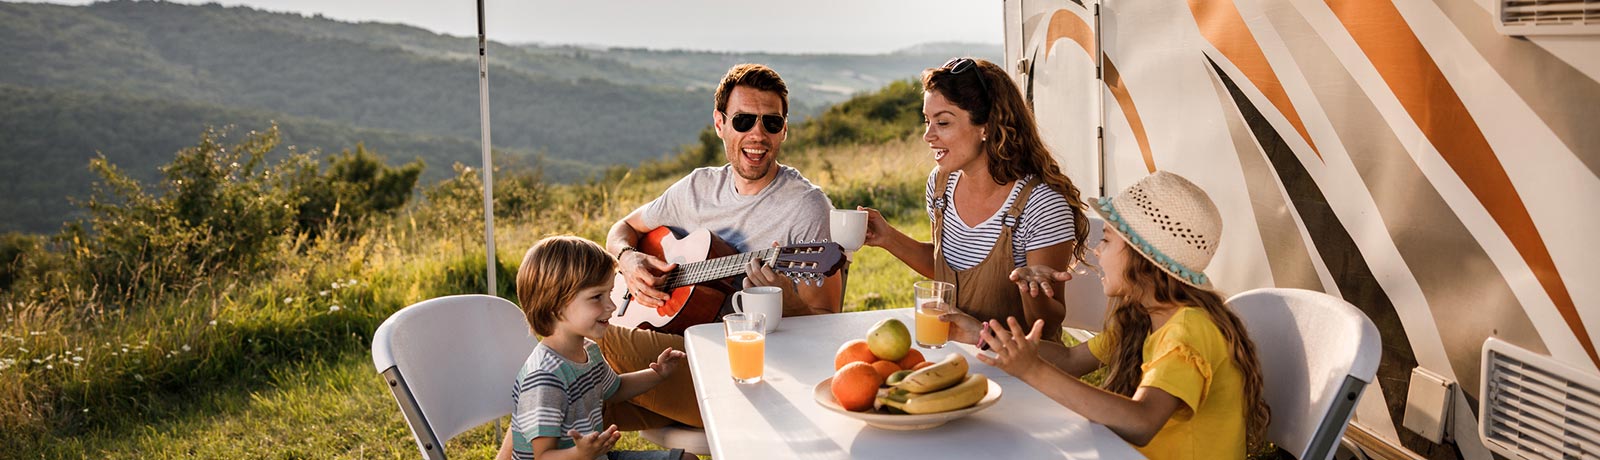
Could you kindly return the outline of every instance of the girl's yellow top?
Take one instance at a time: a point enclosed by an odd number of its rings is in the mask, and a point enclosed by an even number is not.
[[[1231,348],[1207,313],[1200,308],[1184,307],[1175,312],[1172,318],[1146,338],[1143,350],[1142,378],[1139,386],[1158,388],[1180,399],[1186,405],[1179,408],[1149,443],[1138,450],[1150,459],[1245,459],[1246,441],[1246,425],[1242,377],[1232,358]],[[1109,347],[1114,346],[1107,334],[1100,334],[1088,342],[1090,352],[1104,364],[1110,356]]]

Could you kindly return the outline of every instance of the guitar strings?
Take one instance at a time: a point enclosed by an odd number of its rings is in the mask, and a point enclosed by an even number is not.
[[[758,257],[766,260],[769,267],[776,259],[778,248],[772,248],[763,250],[715,259],[699,261],[681,265],[675,270],[668,274],[665,284],[664,289],[671,289],[679,287],[727,277],[737,274],[748,261]]]

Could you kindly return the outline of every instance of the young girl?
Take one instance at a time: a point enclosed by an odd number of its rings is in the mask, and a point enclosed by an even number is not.
[[[616,308],[609,296],[617,262],[596,243],[577,237],[556,235],[537,242],[527,252],[516,277],[518,298],[531,329],[542,338],[519,371],[512,398],[515,408],[509,431],[498,457],[502,459],[695,459],[681,450],[641,452],[611,452],[620,435],[615,424],[605,428],[601,415],[605,403],[629,399],[655,386],[682,367],[684,353],[667,347],[647,369],[618,376],[603,358],[598,343],[607,332],[608,320]]]
[[[1200,188],[1174,173],[1158,172],[1135,183],[1114,199],[1102,198],[1094,209],[1108,222],[1098,252],[1104,273],[1103,290],[1112,299],[1105,332],[1073,348],[1040,339],[1042,322],[1035,321],[1028,331],[1013,317],[1004,324],[990,320],[979,334],[996,355],[979,355],[979,359],[1017,377],[1077,413],[1108,427],[1151,459],[1194,458],[1200,459],[1241,458],[1258,446],[1271,416],[1262,396],[1262,376],[1254,345],[1240,320],[1211,289],[1204,270],[1215,252],[1222,226],[1217,208]],[[1106,365],[1110,370],[1102,388],[1091,387],[1076,378]]]

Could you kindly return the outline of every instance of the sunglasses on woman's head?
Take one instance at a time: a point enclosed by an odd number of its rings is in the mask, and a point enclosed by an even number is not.
[[[785,116],[775,114],[759,115],[744,113],[731,116],[731,124],[735,131],[742,133],[750,131],[759,119],[765,131],[770,134],[777,134],[783,130],[785,121]],[[727,113],[723,112],[724,117],[727,117]]]
[[[972,70],[977,78],[986,96],[989,93],[985,77],[974,60],[969,58],[953,58],[945,63],[942,67],[947,70],[953,75],[959,75]]]

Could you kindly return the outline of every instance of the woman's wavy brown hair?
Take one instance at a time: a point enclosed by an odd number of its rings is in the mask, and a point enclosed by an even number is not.
[[[1106,390],[1129,397],[1133,396],[1142,378],[1143,352],[1145,341],[1152,331],[1146,303],[1196,306],[1206,312],[1231,347],[1231,356],[1243,379],[1247,442],[1247,452],[1258,452],[1263,445],[1267,427],[1271,418],[1270,409],[1263,398],[1263,378],[1255,346],[1239,317],[1230,310],[1216,292],[1185,284],[1135,253],[1130,244],[1122,254],[1128,261],[1123,275],[1127,292],[1113,294],[1107,315],[1105,332],[1111,343],[1108,374],[1102,386]],[[1105,276],[1120,276],[1109,272]]]
[[[952,74],[950,69],[939,67],[925,70],[922,77],[923,91],[935,91],[971,115],[971,122],[984,127],[988,139],[981,144],[990,173],[998,185],[1019,180],[1029,174],[1038,175],[1045,184],[1066,199],[1073,215],[1075,241],[1073,260],[1084,261],[1088,228],[1085,206],[1078,189],[1060,168],[1041,138],[1031,109],[1012,79],[997,64],[981,59],[973,59],[980,73]],[[983,78],[982,83],[974,75]]]

